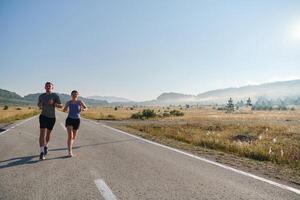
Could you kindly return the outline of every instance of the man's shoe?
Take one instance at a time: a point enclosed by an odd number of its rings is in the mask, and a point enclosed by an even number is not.
[[[43,152],[41,153],[40,154],[39,160],[45,160],[45,157]]]
[[[44,146],[44,155],[47,155],[48,151],[48,147],[46,146]]]

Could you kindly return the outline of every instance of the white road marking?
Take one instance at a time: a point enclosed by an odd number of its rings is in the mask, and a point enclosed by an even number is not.
[[[250,173],[246,172],[227,166],[210,160],[191,154],[174,148],[164,145],[145,139],[128,133],[111,127],[106,125],[102,124],[103,127],[110,129],[135,138],[154,145],[159,146],[166,149],[177,152],[178,153],[183,154],[185,155],[210,164],[232,171],[245,176],[250,177],[254,179],[262,181],[278,187],[282,189],[290,191],[300,195],[300,190],[297,189],[289,186],[272,181],[258,176],[254,175]]]
[[[60,123],[60,124],[63,128],[66,132],[67,130],[63,123]]]
[[[0,132],[0,135],[4,135],[2,134],[6,133],[12,129],[13,129],[25,123],[26,122],[27,122],[37,117],[38,116],[34,116],[32,117],[22,121],[19,123],[15,125],[4,131]]]
[[[94,180],[94,181],[98,189],[101,193],[105,200],[115,200],[117,199],[115,195],[114,195],[110,189],[104,181],[103,179],[98,179]]]
[[[89,122],[99,125],[100,123],[97,122],[86,118],[81,117],[81,119],[82,119]]]
[[[87,119],[85,120],[95,124],[99,125],[99,123],[91,120],[87,120]]]

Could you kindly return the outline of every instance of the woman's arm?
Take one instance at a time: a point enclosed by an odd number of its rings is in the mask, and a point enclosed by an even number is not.
[[[69,101],[67,101],[63,109],[64,112],[67,112],[68,111]]]
[[[80,103],[81,111],[83,111],[87,110],[87,107],[85,103],[81,100]]]

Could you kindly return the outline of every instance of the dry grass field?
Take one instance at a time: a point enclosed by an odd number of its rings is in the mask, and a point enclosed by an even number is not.
[[[87,112],[83,113],[84,117],[100,120],[105,119],[122,120],[122,126],[142,132],[154,137],[163,139],[166,138],[190,144],[220,151],[260,161],[269,161],[278,164],[287,164],[292,167],[300,170],[300,110],[290,111],[250,111],[242,113],[227,113],[213,109],[210,107],[203,107],[201,108],[193,108],[179,110],[184,112],[184,116],[176,117],[159,117],[149,120],[134,120],[130,119],[131,115],[146,108],[136,108],[132,110],[129,108],[119,108],[115,111],[114,108],[101,108],[91,109]],[[166,110],[178,109],[180,108],[152,107],[157,113],[162,113]]]
[[[118,108],[112,107],[93,107],[89,109],[88,110],[81,113],[82,116],[85,117],[96,120],[123,120],[130,119],[131,115],[139,111],[141,111],[144,109],[142,108],[122,107],[116,107]],[[156,107],[154,107],[150,109],[159,109]]]
[[[35,107],[8,107],[8,109],[4,109],[4,107],[0,107],[0,123],[8,123],[27,118],[35,115],[39,113],[41,112]]]

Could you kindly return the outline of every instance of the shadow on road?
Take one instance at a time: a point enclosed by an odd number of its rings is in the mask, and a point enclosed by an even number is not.
[[[12,167],[21,165],[32,164],[39,162],[38,157],[40,156],[38,155],[30,155],[32,156],[28,156],[13,158],[6,160],[0,161],[0,169]],[[138,140],[136,139],[129,139],[125,140],[122,140],[105,142],[101,143],[84,145],[78,146],[73,147],[73,149],[77,149],[81,148],[88,147],[103,145],[116,143],[120,143]],[[61,157],[47,158],[45,161],[49,160],[62,159],[68,158],[68,156],[59,156]],[[66,148],[58,148],[54,149],[49,149],[49,151],[65,151],[68,149]]]
[[[14,123],[0,123],[0,133],[7,130],[10,125]]]
[[[0,161],[0,169],[12,167],[21,165],[34,164],[38,162],[40,162],[38,158],[40,157],[37,155],[34,156],[31,156],[19,157],[6,160]],[[50,160],[63,159],[68,158],[68,156],[59,156],[61,157],[48,158],[42,162],[44,162]],[[2,163],[8,163],[3,165],[2,164]]]
[[[85,147],[97,146],[116,143],[121,143],[130,141],[134,141],[138,139],[126,139],[128,140],[124,140],[112,141],[106,142],[94,144],[90,144],[77,146],[74,146],[73,149],[77,149]],[[53,149],[49,149],[48,151],[65,151],[68,149],[66,148],[57,148]]]
[[[37,156],[39,155],[33,155],[35,156],[27,156],[14,158],[2,161],[0,161],[0,169],[16,166],[20,165],[29,164],[33,164],[39,161],[35,160],[32,159],[39,157]],[[4,163],[5,163],[8,162],[7,164],[3,165],[1,164]]]

